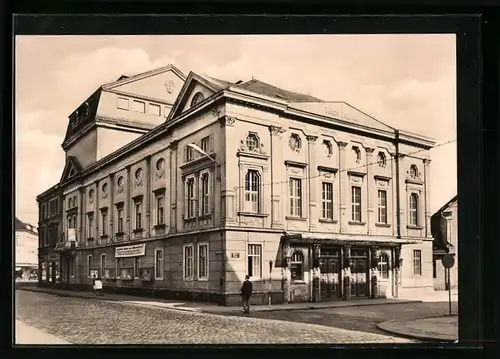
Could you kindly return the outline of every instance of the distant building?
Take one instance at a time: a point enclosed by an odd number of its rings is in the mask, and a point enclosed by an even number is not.
[[[186,77],[172,65],[142,74],[121,79],[112,84],[103,86],[70,116],[66,138],[63,144],[67,159],[60,183],[56,187],[63,195],[62,238],[52,252],[60,255],[61,281],[75,288],[88,288],[94,275],[103,276],[106,289],[120,292],[153,294],[165,297],[205,300],[227,305],[238,304],[240,284],[247,273],[254,280],[255,302],[274,303],[362,297],[396,297],[410,293],[432,291],[432,242],[429,205],[430,150],[435,143],[429,138],[390,127],[344,102],[327,102],[311,96],[284,90],[255,79],[232,83],[192,72]],[[42,207],[53,193],[49,190],[37,200]],[[377,288],[370,285],[372,277],[377,277]]]
[[[458,196],[456,195],[436,212],[431,218],[432,233],[434,238],[433,249],[433,270],[434,286],[436,290],[444,290],[448,289],[447,284],[447,272],[440,261],[447,252],[455,257],[455,263],[450,272],[450,284],[452,289],[458,287],[458,200]]]
[[[16,250],[15,255],[15,279],[32,279],[36,278],[37,274],[38,260],[37,255],[38,239],[38,235],[36,227],[23,222],[16,217],[15,220],[15,246]]]

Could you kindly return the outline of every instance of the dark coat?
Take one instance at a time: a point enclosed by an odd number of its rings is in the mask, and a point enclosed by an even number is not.
[[[245,280],[242,285],[241,290],[241,295],[244,297],[250,297],[252,293],[253,287],[253,285],[251,281],[247,280]]]

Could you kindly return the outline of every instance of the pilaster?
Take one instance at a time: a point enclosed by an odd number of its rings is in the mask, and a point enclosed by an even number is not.
[[[374,159],[373,158],[374,148],[366,148],[367,166],[367,198],[368,234],[374,234],[376,231],[375,224],[377,220],[377,192],[376,185],[373,172]]]
[[[347,209],[349,198],[349,180],[347,171],[346,154],[346,150],[347,142],[338,142],[339,154],[339,185],[340,187],[339,192],[340,196],[339,200],[340,208],[339,214],[340,228],[340,233],[349,233],[349,226],[348,224],[349,220],[348,216]]]
[[[151,201],[152,193],[151,188],[152,184],[152,177],[151,173],[153,172],[151,169],[151,158],[149,155],[146,159],[146,171],[145,191],[144,195],[145,201],[144,207],[145,211],[145,219],[144,217],[145,222],[143,225],[144,231],[144,235],[146,238],[150,237],[151,227],[152,222],[151,217]]]
[[[283,164],[282,136],[285,131],[283,128],[276,126],[269,126],[271,146],[271,157],[270,155],[271,164],[271,228],[283,228],[283,205],[281,200],[282,194],[282,187],[281,182],[283,178]]]
[[[110,189],[109,190],[109,207],[108,211],[109,211],[108,217],[109,223],[109,231],[110,229],[109,238],[113,238],[116,231],[115,230],[114,220],[115,212],[114,197],[115,199],[115,177],[114,173],[110,173],[109,185]]]
[[[318,198],[317,194],[319,185],[318,184],[319,178],[316,174],[317,169],[316,162],[316,142],[319,137],[316,136],[307,135],[308,147],[308,174],[309,196],[309,231],[315,231],[317,227],[317,222],[319,218],[317,211],[318,207],[317,206]]]
[[[429,238],[432,237],[431,228],[431,224],[430,201],[430,167],[431,159],[424,159],[424,180],[425,202],[425,236]]]
[[[170,217],[170,230],[169,232],[173,234],[177,232],[177,220],[178,196],[181,195],[182,197],[183,190],[179,193],[177,181],[178,175],[178,166],[177,162],[178,154],[178,145],[177,141],[170,144],[170,157],[169,164],[170,172],[169,170],[170,178],[170,209],[169,213]]]
[[[126,199],[124,204],[125,208],[124,209],[124,213],[126,216],[125,220],[127,228],[125,229],[124,227],[124,230],[127,235],[129,239],[133,238],[132,233],[132,210],[133,206],[131,196],[131,188],[133,180],[131,177],[131,166],[129,165],[127,166],[126,167],[127,178],[126,187]]]

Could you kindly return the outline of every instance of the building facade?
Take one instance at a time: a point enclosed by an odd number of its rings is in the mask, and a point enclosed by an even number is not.
[[[102,276],[107,290],[209,301],[229,305],[239,303],[239,286],[247,273],[254,282],[254,302],[273,303],[359,297],[396,297],[403,292],[433,290],[432,271],[432,242],[429,207],[429,150],[435,142],[427,138],[392,128],[343,102],[330,102],[280,89],[257,80],[231,83],[191,72],[187,77],[178,76],[178,89],[165,121],[118,148],[109,145],[103,157],[91,155],[97,152],[88,147],[81,130],[72,132],[73,150],[65,148],[68,159],[60,185],[63,189],[63,239],[58,251],[71,253],[73,260],[69,281],[73,287],[89,286],[92,276]],[[143,88],[159,74],[128,78],[130,87]],[[91,126],[100,131],[93,117],[101,117],[89,111]]]
[[[441,261],[444,255],[448,253],[455,257],[455,261],[454,265],[449,272],[449,284],[452,289],[458,287],[458,195],[456,195],[435,213],[431,216],[431,223],[434,240],[433,247],[433,270],[434,286],[436,290],[448,290],[448,272],[443,266]]]
[[[37,276],[37,253],[38,235],[36,227],[23,222],[16,217],[15,220],[15,279],[28,280],[35,279]]]

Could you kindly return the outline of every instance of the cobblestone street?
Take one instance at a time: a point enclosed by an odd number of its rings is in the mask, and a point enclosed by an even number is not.
[[[236,316],[224,316],[212,314],[179,311],[170,309],[125,305],[115,302],[57,296],[46,294],[23,291],[16,291],[16,319],[74,344],[234,344],[282,343],[286,344],[337,343],[408,343],[413,341],[385,335],[341,329],[321,325],[289,322],[263,318]]]

